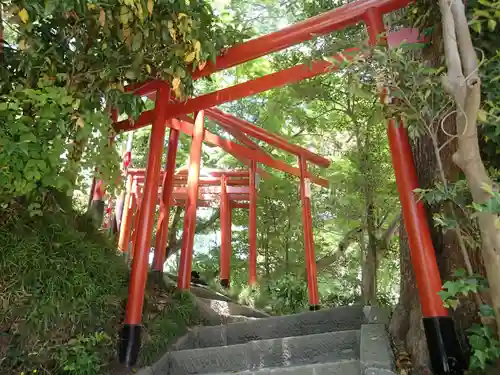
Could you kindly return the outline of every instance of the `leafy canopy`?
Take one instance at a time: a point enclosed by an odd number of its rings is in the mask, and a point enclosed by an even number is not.
[[[5,203],[16,197],[39,193],[49,188],[70,191],[80,168],[98,168],[103,178],[115,181],[118,174],[118,155],[107,138],[113,135],[109,109],[117,109],[119,113],[136,116],[145,105],[142,100],[124,92],[124,86],[150,79],[167,80],[178,97],[190,95],[193,89],[191,70],[202,69],[209,60],[215,60],[217,53],[240,39],[242,35],[233,28],[218,21],[208,3],[200,0],[186,1],[156,0],[108,0],[100,1],[43,0],[15,1],[7,2],[3,16],[6,39],[0,69],[0,166],[0,201]]]

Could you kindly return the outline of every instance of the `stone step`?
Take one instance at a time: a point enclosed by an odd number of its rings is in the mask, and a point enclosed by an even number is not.
[[[253,371],[248,370],[234,373],[214,373],[209,375],[360,375],[360,365],[358,361],[354,360],[348,360],[350,361],[333,362],[335,363],[316,364],[283,368],[278,368],[264,369]]]
[[[347,330],[359,330],[362,324],[374,319],[384,320],[385,317],[380,318],[378,312],[372,309],[369,313],[362,306],[348,306],[298,314],[287,316],[273,317],[243,322],[239,322],[209,327],[196,328],[176,344],[173,350],[182,350],[226,346],[246,343],[251,341],[264,340],[287,337],[293,337]]]
[[[360,330],[351,330],[350,331],[332,332],[313,335],[256,341],[229,346],[215,347],[169,352],[158,362],[154,366],[153,373],[159,375],[183,375],[234,372],[248,370],[254,371],[266,368],[287,367],[318,363],[330,363],[338,361],[359,359],[359,348]]]
[[[221,315],[239,315],[248,317],[259,318],[266,318],[270,317],[270,315],[260,311],[244,305],[238,304],[233,302],[223,301],[211,298],[206,298],[198,297],[198,298],[216,312]]]

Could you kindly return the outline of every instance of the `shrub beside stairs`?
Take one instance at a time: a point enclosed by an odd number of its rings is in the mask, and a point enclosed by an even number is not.
[[[196,374],[219,375],[351,375],[394,375],[394,360],[386,328],[389,318],[388,310],[374,307],[347,306],[286,316],[258,318],[210,327],[198,327],[179,339],[172,349],[152,366],[141,370],[139,375],[187,375]]]

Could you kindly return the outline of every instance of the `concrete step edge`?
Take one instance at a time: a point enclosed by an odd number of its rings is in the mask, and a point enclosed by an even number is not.
[[[189,351],[195,353],[203,351],[208,349],[236,347],[242,347],[249,346],[254,343],[259,342],[269,342],[281,340],[304,340],[308,338],[323,336],[336,336],[340,337],[344,335],[351,335],[360,334],[360,329],[356,330],[349,330],[326,332],[322,333],[305,335],[299,336],[288,336],[268,339],[260,340],[253,340],[243,343],[239,344],[219,346],[213,347],[207,347],[172,351],[171,354]]]
[[[373,372],[374,369],[393,371],[395,368],[394,356],[390,342],[389,334],[384,324],[363,324],[360,330],[360,361],[362,368],[366,373],[369,368]]]
[[[330,362],[338,362],[348,360],[359,360],[359,350],[360,330],[351,330],[350,331],[332,332],[302,336],[296,336],[253,341],[242,344],[218,347],[203,348],[178,351],[168,353],[152,367],[155,375],[177,375],[214,373],[215,371],[234,373],[251,370],[255,372],[262,369],[280,367],[289,367]]]
[[[311,364],[287,367],[281,367],[260,369],[255,371],[247,370],[235,373],[211,373],[205,375],[267,375],[274,374],[278,375],[282,373],[293,375],[307,375],[311,374],[318,375],[322,375],[331,374],[332,367],[333,368],[341,369],[343,375],[351,375],[345,370],[351,369],[357,371],[354,375],[359,375],[360,371],[360,365],[358,360],[340,360],[342,361]]]
[[[328,311],[333,314],[338,313],[345,312],[343,311],[353,310],[359,313],[359,314],[363,314],[363,306],[341,306],[343,307],[338,307],[327,309],[320,310],[317,312],[306,311],[290,315],[270,316],[256,320],[252,320],[251,322],[248,322],[252,324],[257,322],[260,323],[276,320],[291,319],[296,319],[304,316],[308,316],[319,313],[323,312]],[[247,322],[233,322],[235,323],[230,323],[225,326],[231,326],[243,324]]]

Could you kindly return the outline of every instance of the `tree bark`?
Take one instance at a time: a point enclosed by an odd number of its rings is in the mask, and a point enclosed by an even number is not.
[[[406,234],[404,230],[400,232],[401,281],[401,293],[400,300],[391,320],[390,331],[395,343],[406,348],[412,359],[417,374],[423,373],[428,366],[428,356],[424,333],[421,323],[422,318],[416,283],[411,262]],[[437,261],[443,283],[452,279],[455,271],[460,268],[466,268],[466,262],[461,252],[455,232],[450,230],[443,234],[441,230],[435,228],[432,218],[433,214],[442,212],[447,208],[442,205],[426,206],[429,227],[436,254]],[[413,142],[412,149],[420,187],[424,188],[432,188],[436,182],[440,180],[440,168],[437,162],[435,146],[429,136],[423,136]],[[458,330],[462,333],[474,323],[478,321],[478,307],[473,296],[467,298],[462,297],[458,309],[450,312],[455,320]],[[457,148],[456,142],[450,142],[440,153],[443,171],[448,182],[453,182],[457,180],[459,171],[452,158]],[[442,31],[437,27],[432,37],[432,46],[424,51],[423,58],[431,66],[436,67],[441,65],[442,49]],[[482,269],[481,260],[477,252],[469,251],[469,255],[475,271],[480,273]],[[456,134],[456,123],[450,116],[443,126],[447,134]],[[448,137],[440,130],[438,139],[439,145],[448,141]]]
[[[456,105],[456,119],[458,139],[458,147],[453,157],[454,162],[458,165],[465,174],[474,202],[483,203],[489,200],[491,196],[485,187],[492,188],[493,184],[485,168],[480,154],[477,130],[477,116],[479,111],[481,99],[481,88],[478,70],[477,55],[473,45],[465,12],[464,3],[460,0],[440,0],[439,4],[442,17],[444,48],[448,73],[445,87],[453,97]],[[482,241],[481,245],[483,258],[489,283],[491,300],[496,315],[497,327],[500,332],[500,272],[500,230],[497,226],[498,215],[486,212],[480,212],[477,217]]]
[[[375,305],[377,301],[376,293],[377,291],[377,253],[378,241],[376,235],[376,230],[374,212],[374,204],[372,195],[370,191],[366,196],[366,217],[368,241],[366,249],[366,255],[364,260],[362,276],[363,276],[362,285],[362,300],[365,305]]]
[[[411,263],[410,252],[406,230],[404,226],[403,219],[401,219],[399,238],[400,246],[400,300],[393,314],[389,327],[389,331],[393,339],[397,358],[399,353],[407,351],[410,355],[413,363],[414,370],[412,375],[424,375],[429,367],[428,351],[422,324],[422,317],[416,284],[415,275]]]

